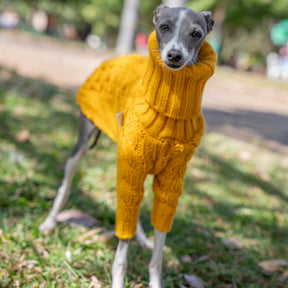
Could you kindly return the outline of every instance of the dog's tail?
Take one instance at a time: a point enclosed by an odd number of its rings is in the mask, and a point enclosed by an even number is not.
[[[97,144],[101,134],[101,130],[99,129],[94,140],[92,144],[90,145],[89,150],[93,149]]]

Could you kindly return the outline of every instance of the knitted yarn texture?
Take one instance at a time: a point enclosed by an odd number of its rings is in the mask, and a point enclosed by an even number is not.
[[[206,82],[214,72],[216,61],[216,53],[208,43],[204,42],[199,52],[198,62],[194,65],[187,66],[177,71],[169,70],[162,62],[156,37],[155,30],[148,39],[149,57],[138,55],[131,55],[119,57],[105,62],[91,75],[80,89],[77,97],[77,101],[83,113],[101,130],[118,143],[117,180],[117,197],[118,203],[116,215],[116,235],[121,239],[130,239],[135,235],[140,205],[144,195],[144,189],[143,185],[147,174],[154,174],[153,187],[154,199],[151,222],[160,232],[168,232],[171,228],[179,197],[182,193],[182,184],[188,161],[192,156],[199,143],[204,131],[204,119],[201,112],[202,93]],[[117,123],[116,114],[124,110],[124,123],[120,130]]]

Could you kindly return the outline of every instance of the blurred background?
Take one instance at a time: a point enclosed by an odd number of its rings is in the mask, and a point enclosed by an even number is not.
[[[153,11],[161,1],[152,1],[130,0],[123,1],[113,0],[102,1],[96,0],[53,0],[49,1],[45,0],[2,0],[0,4],[0,23],[1,29],[15,29],[39,35],[47,35],[70,41],[84,41],[95,50],[102,53],[115,48],[118,53],[126,53],[131,50],[145,48],[146,36],[153,30],[152,21]],[[227,0],[179,1],[163,1],[170,6],[185,5],[197,11],[208,10],[212,11],[216,22],[215,28],[210,40],[219,55],[219,64],[230,66],[237,69],[253,71],[259,73],[265,73],[267,68],[269,79],[287,79],[288,75],[287,60],[288,49],[286,45],[288,38],[288,19],[287,4],[285,0],[236,0],[231,2]]]
[[[215,73],[207,83],[203,95],[203,112],[206,122],[205,135],[188,165],[177,213],[164,250],[163,281],[166,288],[185,287],[206,288],[288,288],[288,111],[288,0],[172,0],[168,1],[126,0],[0,0],[0,287],[12,287],[109,288],[111,281],[110,273],[117,241],[113,235],[115,221],[117,144],[103,134],[96,149],[83,159],[71,188],[71,196],[64,208],[69,221],[58,219],[59,224],[51,235],[45,237],[37,230],[51,207],[62,178],[66,160],[76,140],[79,111],[75,97],[79,88],[85,80],[103,61],[118,55],[133,52],[147,54],[147,38],[153,29],[153,12],[160,3],[171,6],[186,5],[197,11],[211,10],[216,23],[208,39],[218,54],[218,64]],[[147,267],[152,251],[144,252],[131,240],[126,287],[148,287],[149,279]],[[153,178],[148,177],[141,209],[142,222],[149,238],[153,241],[153,228],[150,223]],[[87,214],[95,223],[87,228]],[[66,225],[74,220],[82,225]]]

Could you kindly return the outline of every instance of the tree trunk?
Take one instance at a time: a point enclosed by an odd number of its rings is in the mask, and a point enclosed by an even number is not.
[[[223,24],[225,20],[226,16],[227,6],[229,4],[224,3],[219,1],[214,11],[213,16],[212,16],[215,21],[215,26],[214,24],[212,35],[210,41],[210,43],[214,49],[217,53],[219,55],[221,51],[221,48],[223,40],[222,29],[223,31]]]
[[[117,43],[116,48],[116,53],[120,55],[126,54],[130,52],[132,50],[134,39],[136,32],[138,20],[138,10],[140,2],[140,0],[125,0],[122,15],[120,29],[118,35]]]
[[[185,0],[162,0],[162,3],[167,6],[172,7],[176,7],[185,6],[187,1]]]

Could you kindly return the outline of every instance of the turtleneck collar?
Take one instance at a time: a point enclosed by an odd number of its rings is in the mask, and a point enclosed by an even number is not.
[[[146,103],[156,112],[160,112],[164,116],[174,119],[185,120],[193,118],[201,113],[201,109],[202,93],[206,82],[212,75],[214,71],[217,57],[215,52],[208,42],[205,42],[200,49],[197,63],[193,65],[187,66],[177,71],[171,70],[166,67],[161,58],[158,43],[156,37],[156,32],[154,31],[150,36],[148,41],[149,51],[149,55],[148,64],[142,82],[142,87]]]

